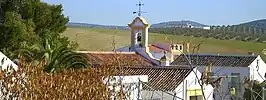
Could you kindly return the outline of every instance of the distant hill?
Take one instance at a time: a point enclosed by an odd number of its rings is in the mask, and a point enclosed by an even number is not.
[[[152,23],[151,28],[165,28],[178,27],[183,25],[187,25],[187,24],[191,25],[195,27],[204,27],[209,25],[206,25],[195,22],[191,21],[170,21],[168,22],[163,22],[155,24],[153,24]],[[123,26],[109,25],[105,25],[93,24],[81,23],[73,22],[69,22],[68,25],[70,27],[82,27],[95,28],[99,28],[114,29],[118,29],[125,30],[129,28],[127,26]]]
[[[266,34],[266,19],[260,19],[262,20],[257,20],[249,22],[239,24],[235,25],[230,25],[224,26],[226,25],[220,26],[211,26],[211,30],[229,31],[233,32],[237,32],[251,34]]]
[[[111,29],[115,29],[126,30],[129,28],[126,26],[122,26],[108,25],[104,25],[94,24],[82,23],[74,22],[70,22],[66,25],[68,25],[68,27],[80,27],[95,28],[100,28]]]
[[[266,19],[260,19],[262,20],[257,20],[249,22],[239,24],[235,25],[225,26],[211,26],[212,29],[218,29],[224,31],[242,32],[245,33],[262,33],[266,32]],[[210,26],[208,25],[207,25],[192,21],[182,20],[184,21],[172,21],[164,22],[153,24],[152,23],[151,28],[170,28],[181,27],[189,25],[193,26],[195,28],[200,28]],[[91,24],[83,23],[69,22],[68,25],[70,27],[80,27],[97,28],[114,29],[127,30],[128,28],[128,26],[124,26],[108,25]]]
[[[167,22],[163,22],[155,24],[152,25],[151,28],[164,28],[179,27],[185,25],[190,25],[196,27],[200,28],[198,27],[205,27],[209,25],[205,25],[197,22],[189,21],[169,21]]]
[[[266,30],[266,19],[259,19],[261,20],[257,20],[253,21],[240,24],[238,25],[242,25],[255,27],[260,28]]]

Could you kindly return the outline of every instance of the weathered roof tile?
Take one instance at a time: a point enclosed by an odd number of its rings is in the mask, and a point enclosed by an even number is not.
[[[152,64],[151,62],[140,55],[134,52],[116,52],[118,53],[112,52],[79,52],[86,54],[87,58],[89,62],[90,63],[94,66],[108,65],[112,65],[129,66],[151,66]]]
[[[189,65],[189,63],[186,58],[185,56],[187,56],[190,60],[192,64],[192,65],[201,66],[206,66],[210,65],[211,62],[212,64],[212,66],[227,67],[247,67],[258,57],[254,55],[214,55],[196,54],[182,54],[174,60],[171,64],[172,65]]]
[[[157,67],[151,66],[134,67],[130,66],[132,67],[128,67],[121,70],[123,71],[119,71],[118,75],[148,75],[148,81],[147,85],[143,85],[143,89],[146,90],[157,90],[172,91],[177,88],[179,84],[183,82],[186,77],[191,73],[193,69],[189,67],[177,66],[155,66]]]

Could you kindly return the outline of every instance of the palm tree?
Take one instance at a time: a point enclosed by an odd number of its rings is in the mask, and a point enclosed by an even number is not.
[[[46,62],[45,67],[45,71],[48,72],[56,72],[60,71],[64,69],[75,68],[85,68],[89,66],[89,65],[85,56],[81,54],[76,53],[70,50],[66,47],[65,46],[61,46],[53,50],[52,51],[45,54],[45,60]]]
[[[87,59],[85,55],[76,53],[69,48],[68,49],[68,44],[60,44],[56,43],[55,39],[50,37],[46,37],[42,40],[41,44],[36,44],[32,46],[25,46],[24,48],[16,50],[13,54],[14,55],[19,55],[24,57],[28,61],[32,63],[35,62],[40,63],[38,62],[43,61],[45,62],[44,69],[47,72],[55,72],[60,71],[64,69],[77,68],[84,68],[89,66]]]

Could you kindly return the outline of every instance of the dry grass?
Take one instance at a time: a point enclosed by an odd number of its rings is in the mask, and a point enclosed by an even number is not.
[[[205,42],[201,45],[199,53],[218,53],[223,54],[221,53],[232,54],[246,54],[249,52],[253,52],[256,54],[260,54],[265,59],[266,59],[266,55],[262,55],[262,51],[265,47],[266,49],[266,44],[264,43],[245,42],[233,40],[224,40],[208,39],[192,37],[185,36],[171,35],[167,35],[168,37],[166,42],[165,39],[166,35],[162,34],[150,33],[149,36],[149,42],[152,43],[157,42],[168,43],[173,40],[173,41],[177,42],[192,41],[192,44],[198,44],[202,39]],[[109,29],[105,29],[85,28],[69,28],[65,31],[64,35],[70,38],[70,40],[77,41],[80,46],[80,50],[91,50],[89,51],[97,50],[101,50],[108,51],[112,50],[112,45],[111,45],[113,38],[113,36],[115,36],[116,46],[118,47],[122,47],[130,44],[130,33],[129,31],[125,31]],[[114,35],[115,31],[117,33]]]

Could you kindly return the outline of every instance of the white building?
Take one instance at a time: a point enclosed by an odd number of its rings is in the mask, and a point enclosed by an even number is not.
[[[213,72],[215,77],[216,76],[238,76],[236,77],[226,78],[222,78],[222,82],[220,87],[218,88],[221,92],[219,93],[215,92],[216,96],[216,100],[221,100],[221,97],[218,95],[223,95],[224,99],[227,100],[231,98],[232,97],[228,95],[229,89],[229,88],[234,87],[236,90],[236,96],[231,96],[236,99],[238,99],[243,98],[244,92],[244,81],[245,77],[250,79],[251,80],[256,80],[261,82],[265,80],[266,66],[265,62],[262,60],[260,56],[250,55],[220,55],[200,54],[193,54],[187,55],[189,54],[185,55],[189,58],[193,66],[197,66],[198,70],[203,73],[205,71],[206,67],[212,63],[211,72]],[[181,55],[170,64],[174,66],[179,65],[189,65],[184,55]]]
[[[181,72],[175,71],[175,67],[178,68],[181,66],[189,66],[188,62],[182,53],[189,50],[189,43],[181,43],[161,44],[157,43],[149,44],[148,41],[148,28],[151,26],[147,22],[143,17],[138,16],[128,25],[130,29],[131,33],[131,41],[130,45],[116,49],[116,51],[121,52],[134,52],[142,57],[153,65],[155,65],[148,68],[143,67],[141,68],[131,68],[127,69],[130,73],[127,75],[117,75],[120,76],[143,75],[148,75],[148,85],[153,87],[152,88],[156,90],[147,90],[147,88],[143,87],[144,90],[141,95],[143,99],[144,98],[143,94],[146,93],[145,95],[149,97],[156,98],[164,97],[170,99],[173,97],[166,93],[161,91],[168,91],[171,95],[175,95],[179,98],[186,100],[189,100],[190,93],[184,92],[186,91],[193,87],[195,89],[192,91],[199,91],[199,89],[196,81],[194,81],[196,87],[184,85],[186,82],[190,82],[196,78],[188,78],[191,77],[197,77],[189,72],[188,77],[183,77],[186,75],[180,75],[182,76],[181,80],[172,77],[180,77],[178,76]],[[233,55],[211,55],[199,54],[195,55],[191,53],[188,58],[197,69],[199,74],[203,73],[206,68],[211,62],[213,66],[211,71],[215,73],[213,74],[218,77],[222,75],[225,76],[231,75],[237,77],[231,78],[222,78],[222,86],[219,87],[220,91],[222,91],[224,95],[223,99],[230,99],[229,90],[232,87],[236,88],[236,96],[231,96],[238,99],[243,97],[244,89],[242,80],[246,77],[253,80],[263,81],[266,70],[266,66],[264,62],[260,56],[248,55],[241,56]],[[215,96],[216,100],[222,99],[215,92]],[[161,92],[162,96],[154,94],[154,92]],[[183,92],[176,92],[180,88]],[[212,97],[208,96],[208,98],[213,99]],[[99,58],[103,58],[102,54]],[[104,60],[104,62],[108,62],[108,60]],[[211,91],[213,89],[207,88]],[[129,54],[125,55],[125,56],[129,56]],[[159,67],[163,65],[165,67]],[[170,77],[172,79],[166,79]],[[208,91],[206,94],[210,94]],[[134,70],[135,71],[130,71],[129,70]]]
[[[203,27],[203,29],[210,30],[210,27],[208,25],[207,27]]]
[[[121,71],[118,71],[122,73],[117,73],[118,76],[122,76],[124,79],[120,78],[122,83],[125,87],[130,88],[128,93],[131,94],[127,99],[128,100],[137,100],[138,97],[143,100],[163,100],[161,99],[168,100],[196,100],[195,97],[199,100],[203,100],[202,90],[200,85],[199,84],[195,74],[200,78],[201,74],[197,69],[198,68],[193,68],[177,66],[170,67],[168,66],[156,66],[158,67],[151,66],[131,67],[133,66],[125,68]],[[206,100],[213,100],[213,86],[204,84],[203,86],[203,90],[205,95]],[[138,77],[142,82],[138,83]],[[110,89],[114,89],[111,85],[110,87],[109,85]],[[126,87],[130,85],[132,87]],[[119,91],[119,89],[116,90]]]
[[[0,73],[5,76],[2,76],[2,78],[6,77],[10,77],[10,74],[13,74],[11,73],[19,70],[19,67],[6,56],[1,52],[0,53],[0,66],[2,71],[6,71],[9,73]],[[3,82],[2,84],[3,80],[1,78],[0,80],[0,99],[3,100],[13,99],[17,99],[18,98],[14,97],[10,91],[8,92],[6,88],[7,87],[3,87]],[[21,82],[19,81],[21,80],[17,81],[16,78],[12,77],[12,81],[14,81]],[[8,85],[8,86],[12,86],[15,85],[11,83],[9,84]],[[22,75],[25,76],[25,74]]]
[[[17,71],[18,70],[18,66],[13,62],[6,56],[1,52],[0,53],[0,59],[1,61],[0,62],[1,70],[5,70],[8,69],[9,70],[14,69],[14,71]]]
[[[142,17],[138,16],[129,24],[128,25],[130,29],[131,33],[131,42],[129,46],[127,46],[116,49],[116,51],[121,52],[135,52],[139,54],[150,61],[158,66],[160,66],[162,65],[161,60],[162,57],[167,56],[167,58],[170,58],[165,62],[170,62],[174,60],[174,56],[181,54],[181,53],[183,50],[183,43],[179,44],[176,43],[166,44],[155,43],[151,44],[148,43],[148,39],[149,33],[148,35],[148,30],[151,25]],[[168,64],[169,65],[168,63],[164,63],[164,64]]]

